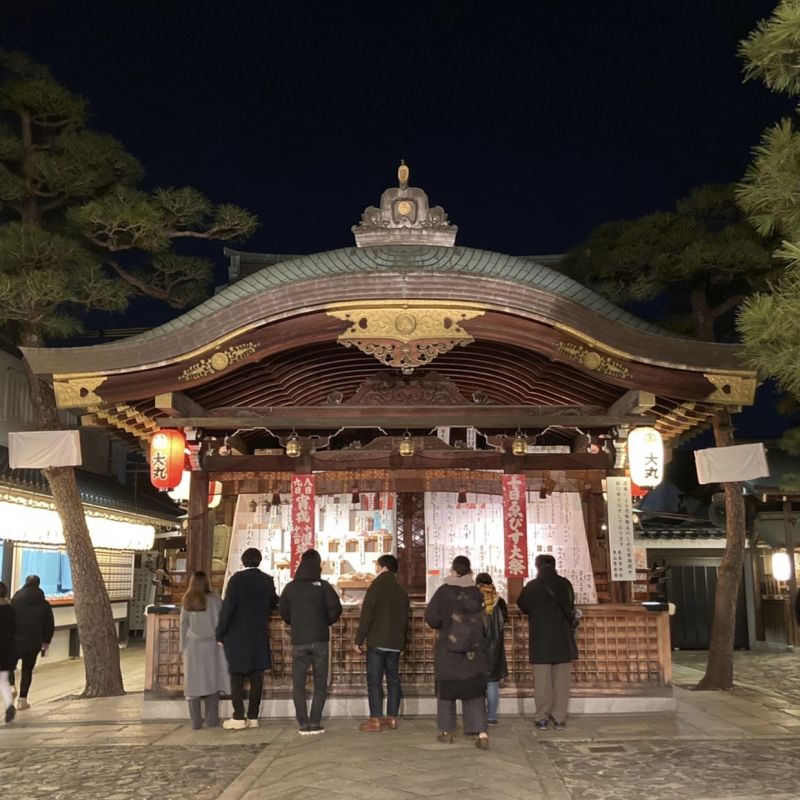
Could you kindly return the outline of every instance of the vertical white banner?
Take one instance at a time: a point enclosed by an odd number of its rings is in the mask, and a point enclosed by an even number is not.
[[[450,443],[450,426],[441,426],[437,428],[437,437],[445,443],[448,444]]]
[[[631,482],[629,477],[607,477],[608,534],[611,566],[611,581],[634,581],[636,577],[631,489]]]
[[[473,427],[468,427],[466,431],[466,438],[467,448],[473,450],[477,449],[477,430]]]

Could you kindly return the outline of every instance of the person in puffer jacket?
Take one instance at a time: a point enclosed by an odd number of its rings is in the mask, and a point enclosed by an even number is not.
[[[327,697],[329,629],[340,617],[342,608],[338,595],[332,586],[321,578],[321,558],[316,550],[311,549],[303,553],[293,581],[288,582],[281,595],[279,605],[280,616],[291,627],[293,699],[300,735],[311,735],[323,733],[322,714]],[[306,693],[306,681],[309,667],[313,674],[313,696],[310,713],[307,706]]]

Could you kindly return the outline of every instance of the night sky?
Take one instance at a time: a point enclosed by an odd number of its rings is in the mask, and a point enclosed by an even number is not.
[[[762,130],[792,108],[787,98],[771,95],[758,83],[743,85],[737,42],[774,8],[775,0],[565,1],[380,3],[252,2],[0,0],[0,46],[23,51],[50,66],[59,80],[91,100],[92,126],[115,135],[145,164],[148,185],[194,185],[215,201],[239,203],[259,215],[262,227],[242,248],[273,253],[305,253],[352,245],[350,227],[387,186],[394,184],[400,157],[411,166],[411,183],[423,187],[459,227],[458,243],[512,254],[559,253],[581,241],[599,223],[667,208],[697,184],[740,179]],[[221,246],[211,245],[206,251],[224,274]]]

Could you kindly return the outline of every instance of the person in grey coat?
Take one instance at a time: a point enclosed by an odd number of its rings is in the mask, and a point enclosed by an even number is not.
[[[222,648],[218,647],[215,634],[223,602],[216,594],[211,592],[208,578],[205,572],[198,571],[193,574],[183,598],[180,622],[180,647],[183,661],[184,693],[187,699],[193,729],[200,729],[204,722],[207,727],[219,726],[219,692],[229,693],[230,689],[227,665]],[[201,701],[205,707],[205,715],[201,707]]]

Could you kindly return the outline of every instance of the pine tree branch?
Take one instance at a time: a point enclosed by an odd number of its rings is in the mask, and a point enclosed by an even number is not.
[[[728,298],[715,307],[708,309],[708,314],[711,319],[716,319],[722,316],[728,312],[734,309],[745,299],[746,295],[742,294],[737,294]]]
[[[115,271],[118,276],[127,283],[145,295],[165,302],[169,302],[168,293],[162,290],[159,290],[137,277],[126,269],[114,259],[103,257],[104,262]]]

